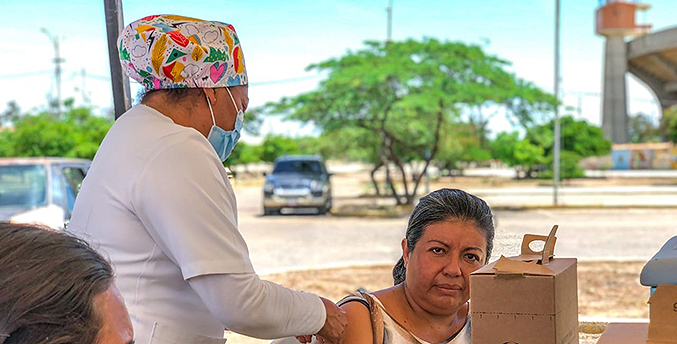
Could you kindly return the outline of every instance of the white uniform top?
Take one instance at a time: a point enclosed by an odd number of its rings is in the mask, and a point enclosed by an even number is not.
[[[136,105],[116,121],[100,146],[78,195],[68,230],[84,238],[111,260],[116,272],[116,285],[121,290],[132,319],[137,344],[156,343],[165,343],[157,339],[180,340],[184,343],[223,343],[224,326],[237,332],[239,326],[249,335],[272,338],[287,335],[311,334],[319,331],[325,320],[324,307],[318,296],[288,290],[272,283],[259,280],[253,269],[246,244],[238,230],[236,198],[223,166],[206,138],[195,129],[177,125],[169,118],[146,105]],[[258,318],[266,319],[259,335],[255,326],[246,328],[239,325]],[[246,290],[223,290],[223,288],[242,288]],[[222,339],[211,342],[208,337]],[[232,320],[236,329],[229,326]]]

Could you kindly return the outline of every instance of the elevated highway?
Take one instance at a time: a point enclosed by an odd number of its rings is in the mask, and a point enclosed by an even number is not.
[[[637,77],[653,90],[661,106],[662,110],[666,109],[677,104],[677,27],[674,27],[646,35],[635,39],[627,43],[627,51],[628,71]]]

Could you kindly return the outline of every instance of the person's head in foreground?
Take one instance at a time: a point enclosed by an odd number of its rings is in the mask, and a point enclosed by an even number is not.
[[[243,124],[243,115],[248,103],[248,81],[240,41],[234,27],[230,24],[175,15],[151,15],[133,22],[125,27],[118,39],[121,64],[127,75],[146,87],[140,102],[171,118],[176,124],[194,128],[207,138],[222,161],[226,160],[240,137]]]
[[[385,329],[384,343],[417,342],[421,340],[430,343],[468,343],[470,330],[467,325],[469,317],[469,274],[488,263],[493,245],[494,227],[491,209],[482,199],[458,189],[439,189],[421,198],[410,217],[405,237],[402,241],[403,256],[393,269],[394,287],[379,291],[373,294],[383,306],[385,313],[384,318],[389,318],[391,323],[384,319]],[[374,319],[372,308],[370,316],[367,308],[356,302],[348,302],[343,305],[348,313],[349,323],[346,340],[352,343],[371,343],[371,333],[376,325],[370,324]]]
[[[63,232],[56,232],[29,225],[0,223],[0,344],[57,344],[61,343],[94,344],[128,344],[133,342],[133,330],[127,311],[121,296],[113,284],[113,270],[107,261],[82,240]]]

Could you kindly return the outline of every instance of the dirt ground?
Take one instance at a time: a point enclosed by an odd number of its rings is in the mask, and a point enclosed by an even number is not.
[[[578,262],[578,297],[579,317],[592,318],[648,318],[648,304],[649,288],[639,285],[639,275],[645,262]],[[360,287],[369,290],[379,290],[392,285],[391,266],[375,266],[371,267],[355,267],[308,271],[299,271],[269,275],[261,277],[294,289],[315,293],[336,301]],[[580,344],[595,343],[605,326],[592,326],[581,322]],[[228,344],[254,344],[269,342],[248,338],[227,332]]]

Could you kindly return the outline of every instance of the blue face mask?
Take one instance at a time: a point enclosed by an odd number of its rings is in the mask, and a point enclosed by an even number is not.
[[[230,131],[227,131],[216,125],[210,99],[207,96],[207,100],[212,117],[213,123],[207,138],[210,143],[216,152],[220,160],[223,162],[228,158],[239,139],[241,134],[240,134],[243,127],[243,110],[237,110],[237,114],[234,129]],[[237,109],[234,99],[229,89],[226,88],[233,102],[234,108]]]

